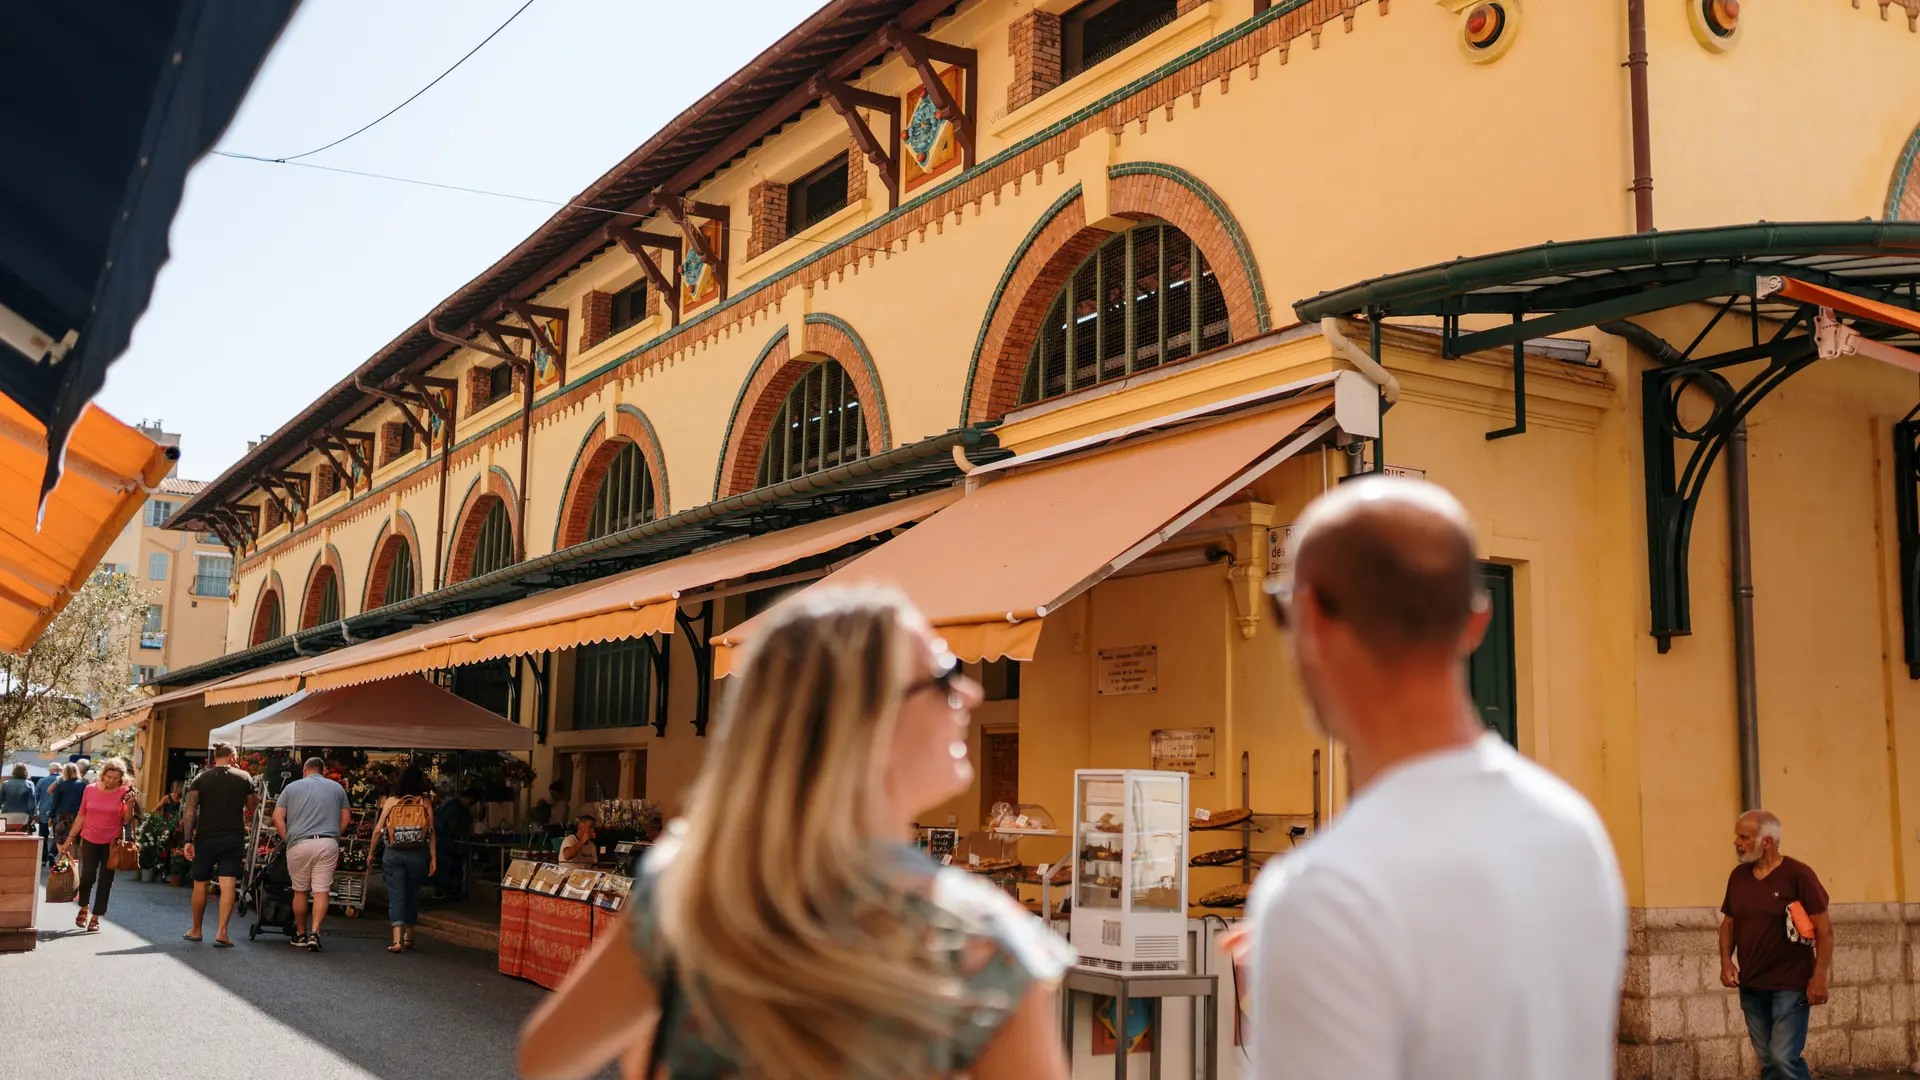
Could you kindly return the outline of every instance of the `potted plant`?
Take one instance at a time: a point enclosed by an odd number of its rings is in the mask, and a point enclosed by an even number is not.
[[[142,817],[136,831],[135,837],[139,850],[139,879],[143,882],[152,882],[156,879],[167,858],[172,823],[168,816],[159,812],[149,812]]]
[[[175,887],[182,885],[191,868],[191,864],[180,851],[174,851],[167,860],[167,872],[169,883]]]

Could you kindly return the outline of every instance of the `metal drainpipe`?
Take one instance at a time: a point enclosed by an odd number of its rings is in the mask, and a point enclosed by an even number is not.
[[[530,452],[530,431],[534,398],[534,367],[530,362],[523,370],[524,388],[521,433],[521,459],[519,473],[517,528],[517,542],[516,562],[523,561],[527,557],[526,530]]]
[[[436,589],[444,585],[445,563],[443,552],[445,540],[445,522],[450,451],[455,439],[455,431],[452,417],[456,416],[459,405],[456,392],[445,426],[446,434],[443,444],[439,474],[438,509],[437,513],[434,580]]]
[[[1730,549],[1730,588],[1733,612],[1738,747],[1742,809],[1756,809],[1762,804],[1758,730],[1757,670],[1755,654],[1754,591],[1751,552],[1751,526],[1747,431],[1743,422],[1733,429],[1727,449],[1728,505]],[[1600,330],[1627,340],[1659,363],[1669,367],[1685,362],[1685,357],[1671,343],[1634,323],[1617,321],[1600,324]]]
[[[1634,174],[1631,187],[1634,194],[1636,232],[1648,232],[1654,230],[1653,193],[1649,109],[1648,62],[1645,0],[1627,0],[1628,54],[1626,65],[1629,71],[1631,137]]]

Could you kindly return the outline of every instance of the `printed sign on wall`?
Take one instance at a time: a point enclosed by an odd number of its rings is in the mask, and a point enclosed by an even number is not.
[[[1215,728],[1207,727],[1192,729],[1164,729],[1151,731],[1151,767],[1155,770],[1184,772],[1196,779],[1212,779],[1215,775],[1214,757]]]
[[[1096,693],[1100,695],[1149,694],[1157,692],[1157,645],[1140,645],[1099,651]]]

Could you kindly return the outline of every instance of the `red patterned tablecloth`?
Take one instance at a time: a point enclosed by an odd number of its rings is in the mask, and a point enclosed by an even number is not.
[[[594,908],[588,902],[532,893],[522,893],[526,903],[525,945],[519,975],[544,987],[554,990],[562,983],[572,967],[587,950],[592,940]],[[505,945],[505,915],[503,906],[503,949]]]
[[[501,894],[501,912],[499,938],[498,969],[501,973],[514,977],[524,977],[524,962],[527,940],[527,914],[529,894],[518,890],[504,890]]]

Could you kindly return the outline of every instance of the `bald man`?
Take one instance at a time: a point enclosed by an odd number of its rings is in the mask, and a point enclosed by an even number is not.
[[[1318,723],[1350,750],[1354,794],[1345,813],[1318,838],[1261,876],[1250,901],[1254,1075],[1260,1078],[1602,1080],[1614,1076],[1616,1019],[1626,944],[1626,903],[1612,849],[1593,808],[1566,784],[1516,754],[1482,724],[1467,687],[1465,665],[1489,620],[1469,519],[1449,493],[1427,483],[1369,477],[1342,485],[1310,506],[1296,528],[1293,578],[1272,583],[1273,601]]]
[[[1766,1080],[1806,1080],[1811,1074],[1802,1056],[1807,1035],[1811,1005],[1828,1001],[1828,974],[1834,943],[1827,893],[1810,866],[1780,853],[1782,830],[1780,819],[1764,809],[1747,811],[1736,820],[1734,848],[1739,864],[1730,872],[1723,904],[1719,939],[1722,985],[1738,988],[1751,1040]]]

